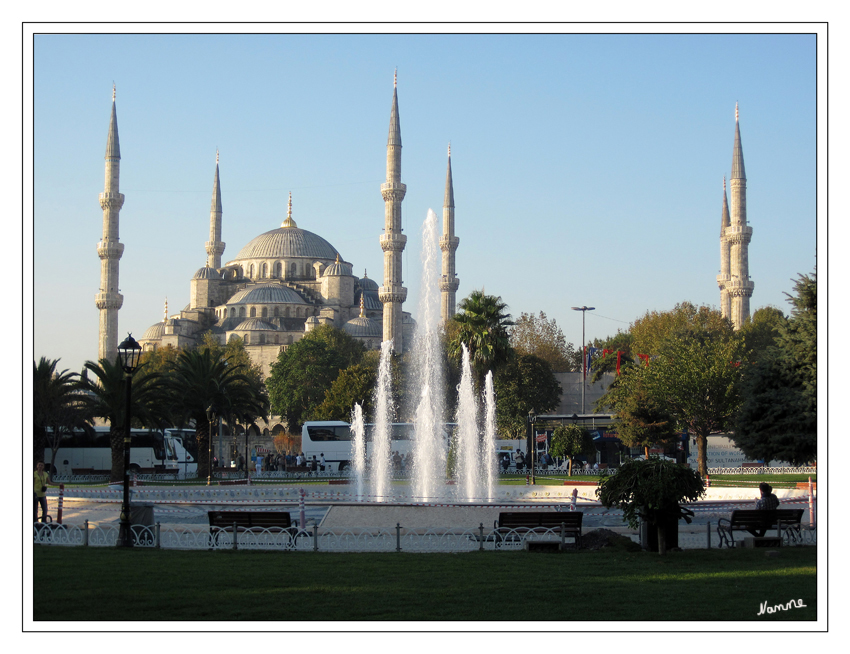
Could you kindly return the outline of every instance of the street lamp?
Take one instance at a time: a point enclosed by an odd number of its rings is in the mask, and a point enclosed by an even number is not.
[[[120,519],[119,532],[117,546],[130,547],[134,546],[134,540],[130,527],[129,475],[130,459],[132,376],[138,367],[142,349],[129,333],[127,338],[118,346],[118,354],[121,366],[125,374],[125,413],[124,436],[124,461],[123,498]]]
[[[582,380],[582,391],[581,395],[582,399],[582,413],[585,414],[585,396],[586,374],[585,334],[585,317],[586,311],[591,311],[596,309],[594,307],[581,306],[583,307],[571,307],[572,310],[581,311],[582,313],[582,346],[581,350],[582,356],[582,371],[583,375]]]
[[[211,486],[212,472],[212,423],[214,415],[214,407],[211,405],[206,408],[206,415],[208,419],[208,473],[207,486]]]
[[[534,455],[536,448],[536,437],[534,433],[534,425],[536,417],[533,407],[528,414],[529,431],[528,442],[528,454],[530,469],[530,484],[535,485]]]

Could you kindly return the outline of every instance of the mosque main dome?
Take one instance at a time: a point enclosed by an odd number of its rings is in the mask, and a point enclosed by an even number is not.
[[[261,259],[304,258],[331,260],[335,260],[339,253],[328,241],[312,232],[295,227],[281,227],[259,235],[242,248],[234,260]]]

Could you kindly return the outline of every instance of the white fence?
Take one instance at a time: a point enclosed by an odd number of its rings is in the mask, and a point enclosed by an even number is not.
[[[289,532],[275,529],[253,528],[235,533],[214,527],[180,525],[172,527],[157,523],[150,526],[132,525],[135,547],[186,550],[248,550],[350,552],[468,552],[482,550],[522,550],[527,541],[559,543],[563,547],[574,547],[574,538],[561,534],[559,527],[540,532],[509,531],[499,534],[483,525],[467,529],[443,529],[411,530],[398,525],[394,528],[365,528],[338,530],[325,530],[315,525]],[[119,526],[90,526],[87,520],[84,524],[48,524],[34,523],[34,543],[43,545],[105,547],[117,546]],[[680,549],[718,548],[720,543],[715,524],[709,522],[704,527],[680,528],[678,537]],[[781,534],[785,546],[817,545],[817,529],[803,526],[799,538],[786,530]],[[630,538],[638,543],[638,536],[631,533]]]

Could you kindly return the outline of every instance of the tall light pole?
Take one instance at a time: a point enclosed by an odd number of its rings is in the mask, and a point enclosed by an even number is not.
[[[581,306],[583,307],[571,307],[572,310],[581,311],[582,313],[582,346],[581,350],[582,360],[582,390],[581,394],[582,402],[582,413],[585,414],[585,396],[586,374],[586,364],[585,341],[585,317],[586,311],[591,311],[596,309],[594,307]]]
[[[125,374],[125,413],[124,436],[124,465],[123,496],[117,545],[125,547],[133,547],[134,541],[130,526],[129,476],[130,458],[132,376],[138,367],[142,348],[129,333],[128,336],[117,348],[121,366]]]

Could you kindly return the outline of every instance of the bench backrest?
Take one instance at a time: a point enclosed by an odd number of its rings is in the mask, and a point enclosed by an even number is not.
[[[800,523],[804,509],[778,509],[768,510],[752,509],[742,510],[732,510],[730,521],[733,527],[746,527],[751,526],[761,528],[770,528],[776,525],[778,521]]]
[[[581,527],[583,512],[579,511],[563,512],[527,512],[508,512],[499,514],[499,527],[511,529],[516,528],[534,528],[538,527],[550,529],[559,528],[562,523],[569,528]]]
[[[227,527],[231,527],[234,523],[239,527],[247,528],[254,527],[266,528],[267,527],[274,527],[287,528],[291,527],[291,521],[289,512],[257,512],[235,511],[208,511],[210,526]]]

